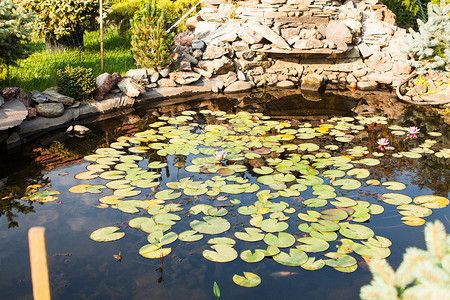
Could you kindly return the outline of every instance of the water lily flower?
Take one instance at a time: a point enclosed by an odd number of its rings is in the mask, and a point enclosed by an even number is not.
[[[377,143],[379,146],[378,148],[381,150],[385,150],[385,145],[386,147],[389,143],[389,142],[387,138],[382,138],[378,139]]]
[[[218,151],[216,151],[216,154],[215,152],[214,156],[220,163],[228,154],[228,153],[222,150]]]
[[[420,130],[420,129],[414,126],[412,126],[408,128],[408,133],[409,133],[408,137],[411,138],[417,138],[417,134]]]

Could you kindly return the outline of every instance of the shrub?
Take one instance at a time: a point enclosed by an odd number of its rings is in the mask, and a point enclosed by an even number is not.
[[[403,28],[407,28],[411,27],[416,28],[416,19],[420,19],[426,22],[427,15],[426,8],[430,0],[381,0],[396,16],[396,21],[397,25]]]
[[[112,4],[107,15],[107,20],[118,25],[119,27],[119,32],[125,35],[130,28],[130,23],[134,16],[135,12],[139,10],[141,6],[141,0],[125,0],[127,1],[122,1]]]
[[[96,23],[96,18],[99,13],[99,0],[23,0],[22,6],[36,13],[36,18],[33,25],[36,36],[48,38],[50,37],[58,39],[64,36],[70,35],[73,31],[80,31],[93,28]]]
[[[174,34],[166,32],[165,23],[165,12],[164,8],[159,11],[156,7],[156,0],[151,1],[149,0],[145,5],[142,10],[136,13],[131,23],[132,41],[131,41],[133,56],[138,66],[147,68],[154,67],[164,67],[170,65],[170,57]]]
[[[419,28],[417,32],[410,28],[411,38],[406,40],[407,47],[404,51],[414,57],[407,62],[412,66],[415,67],[418,74],[424,74],[431,71],[439,72],[446,71],[450,71],[450,3],[444,7],[434,4],[429,4],[428,11],[428,21],[425,23],[418,19],[417,22]]]
[[[57,83],[59,87],[58,91],[64,95],[72,97],[76,99],[85,99],[92,95],[96,88],[96,81],[91,68],[77,67],[73,68],[69,66],[67,66],[64,71],[59,70],[58,73]]]
[[[29,40],[29,36],[31,32],[31,14],[23,9],[22,10],[11,0],[4,0],[0,2],[0,79],[6,77],[6,71],[9,65],[14,65],[17,60],[26,56],[27,46],[23,43]]]
[[[423,250],[413,247],[407,249],[402,262],[396,271],[384,260],[373,260],[369,265],[373,278],[370,284],[362,287],[360,294],[361,299],[366,300],[380,300],[421,299],[447,299],[450,294],[450,236],[446,234],[444,225],[437,220],[435,223],[428,223],[425,227],[425,238],[427,250]]]

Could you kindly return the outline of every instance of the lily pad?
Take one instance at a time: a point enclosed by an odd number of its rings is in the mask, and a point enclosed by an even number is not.
[[[409,204],[405,205],[396,206],[399,211],[399,213],[405,216],[424,217],[428,216],[432,214],[432,210],[428,208],[421,206]]]
[[[285,230],[289,227],[288,223],[284,222],[280,222],[276,219],[266,219],[262,221],[260,226],[262,230],[263,230],[270,233],[276,232],[280,232]]]
[[[252,254],[251,250],[245,250],[240,254],[240,258],[244,261],[248,263],[255,263],[263,260],[265,256],[264,250],[258,249],[253,253]]]
[[[303,264],[307,261],[308,257],[305,252],[299,249],[294,248],[290,248],[289,254],[282,251],[276,255],[273,256],[273,259],[277,262],[283,265],[290,266],[299,266]]]
[[[232,246],[225,244],[215,244],[210,247],[214,250],[209,250],[207,249],[202,252],[203,256],[207,259],[214,262],[222,262],[220,263],[229,262],[234,260],[237,258],[238,254],[235,249],[232,248]]]
[[[332,181],[332,185],[341,187],[341,189],[348,190],[354,190],[360,187],[361,185],[361,184],[358,180],[354,179],[350,179],[346,178],[348,179],[338,179],[333,182]]]
[[[155,244],[159,246],[167,245],[175,241],[178,237],[178,235],[174,232],[169,232],[165,234],[161,231],[156,231],[151,233],[150,233],[147,238],[148,242],[152,244]]]
[[[303,244],[299,245],[296,245],[296,249],[297,248],[305,252],[321,252],[327,250],[329,247],[329,243],[324,240],[318,238],[312,237],[306,237],[302,238],[298,238],[297,241]]]
[[[339,224],[335,222],[328,220],[324,219],[326,220],[318,220],[318,222],[312,223],[311,222],[311,227],[316,230],[322,232],[330,232],[339,230],[340,228]]]
[[[261,282],[261,278],[257,275],[253,273],[249,272],[243,272],[244,276],[236,275],[236,273],[233,277],[233,281],[238,285],[245,287],[254,287],[258,286]]]
[[[120,228],[115,226],[108,226],[110,227],[105,227],[98,229],[91,233],[90,238],[95,241],[114,241],[119,239],[123,237],[125,234],[124,232],[115,232],[121,229]]]
[[[203,238],[203,235],[194,230],[188,230],[179,234],[178,239],[185,242],[192,242],[197,241]]]
[[[324,261],[326,265],[333,267],[340,267],[338,268],[345,267],[349,267],[354,265],[358,263],[357,262],[356,259],[351,256],[348,255],[335,252],[330,252],[325,254],[325,256],[331,258],[329,259],[325,259]]]
[[[143,208],[145,209],[149,207],[149,204],[143,201],[139,200],[129,200],[125,201],[122,201],[117,204],[117,208],[122,211],[128,213],[135,213],[139,212],[139,209],[137,208]]]
[[[389,249],[390,248],[380,247],[375,247],[377,246],[371,244],[365,245],[360,244],[355,242],[352,246],[353,251],[362,256],[374,259],[380,259],[388,257],[391,253]]]
[[[374,233],[372,229],[363,225],[358,224],[340,223],[341,227],[339,231],[342,235],[348,238],[353,239],[369,239],[369,238],[374,236]]]
[[[179,192],[175,192],[174,190],[166,189],[168,190],[163,190],[158,192],[155,194],[155,198],[163,200],[170,200],[175,199],[181,196],[181,193]]]
[[[384,193],[386,194],[382,194],[383,200],[383,202],[394,205],[403,205],[408,204],[412,202],[412,198],[406,195],[397,193]]]
[[[190,223],[190,225],[192,229],[204,234],[217,234],[222,233],[230,229],[230,223],[225,219],[219,217],[205,216],[203,219],[204,221],[195,220]]]
[[[347,175],[350,176],[356,175],[354,176],[359,179],[360,179],[368,177],[370,175],[370,171],[366,169],[354,168],[354,169],[347,171]]]
[[[415,203],[427,208],[436,209],[445,207],[449,205],[449,199],[448,199],[444,197],[431,195],[427,195],[423,196],[419,196],[415,198],[414,199],[414,203]]]
[[[250,242],[254,242],[259,241],[263,239],[265,235],[260,229],[256,228],[250,228],[252,227],[248,228],[244,228],[245,232],[236,232],[234,233],[235,237],[241,240]]]
[[[400,182],[392,181],[387,181],[382,183],[382,185],[386,187],[386,189],[395,190],[402,190],[406,188],[406,185]]]
[[[275,234],[270,233],[266,234],[264,238],[264,242],[269,245],[274,246],[280,248],[286,248],[291,246],[295,243],[295,239],[294,236],[289,233],[283,232],[279,232],[278,236],[273,235]]]
[[[322,259],[316,260],[315,261],[315,257],[308,257],[307,261],[301,265],[302,268],[306,270],[316,270],[321,269],[324,265],[325,267],[325,263]]]
[[[141,255],[144,257],[153,259],[160,258],[166,256],[171,253],[171,248],[162,248],[154,244],[148,244],[140,248],[139,253]]]

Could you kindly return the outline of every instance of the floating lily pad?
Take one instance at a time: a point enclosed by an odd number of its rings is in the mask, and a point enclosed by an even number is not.
[[[355,168],[353,169],[348,171],[347,174],[348,176],[352,176],[355,175],[355,177],[359,179],[368,177],[370,175],[370,171],[366,169]]]
[[[130,187],[130,188],[116,190],[114,191],[114,195],[120,197],[132,197],[140,194],[141,192],[141,190],[134,190],[134,187]]]
[[[361,184],[358,180],[354,179],[350,179],[346,178],[348,179],[338,179],[331,183],[335,186],[340,186],[341,189],[348,190],[354,190],[360,187],[361,185]]]
[[[238,285],[245,287],[254,287],[258,286],[261,282],[261,278],[257,275],[253,273],[249,272],[243,272],[244,276],[234,275],[233,277],[233,281]]]
[[[99,176],[96,172],[90,171],[87,171],[79,173],[74,176],[76,179],[83,180],[88,180],[96,178]]]
[[[169,232],[165,234],[161,231],[156,231],[151,233],[150,233],[147,238],[148,242],[152,244],[155,244],[159,246],[167,245],[175,241],[178,237],[178,235],[174,232]]]
[[[290,226],[285,222],[279,222],[278,220],[274,219],[266,219],[262,221],[260,226],[262,230],[263,230],[270,233],[276,232],[280,232],[285,230]]]
[[[98,229],[91,233],[90,238],[95,241],[114,241],[119,239],[123,237],[125,234],[124,232],[115,232],[121,229],[120,228],[115,226],[108,226],[110,227],[105,227]]]
[[[258,208],[254,206],[241,206],[240,208],[239,206],[238,213],[239,213],[243,215],[250,215],[256,213],[258,210]]]
[[[168,190],[163,190],[158,192],[155,194],[155,198],[163,200],[170,200],[175,199],[181,196],[181,193],[177,192],[176,192],[172,190],[166,189]]]
[[[325,263],[322,259],[316,260],[315,261],[315,257],[308,257],[307,261],[305,263],[301,264],[301,267],[306,270],[316,270],[321,269],[324,265],[325,267]]]
[[[353,239],[369,239],[369,238],[374,236],[374,233],[372,229],[363,225],[358,224],[340,223],[341,227],[339,231],[342,235],[348,238]]]
[[[444,197],[431,195],[427,195],[423,196],[419,196],[415,198],[414,199],[414,203],[415,203],[427,208],[436,209],[445,207],[449,205],[449,199],[448,199]]]
[[[185,242],[190,242],[197,241],[203,238],[203,235],[194,230],[188,230],[179,234],[178,239]]]
[[[291,234],[284,232],[279,232],[278,236],[273,235],[275,234],[270,233],[266,234],[264,238],[264,242],[269,245],[274,246],[280,248],[286,248],[292,246],[295,242],[295,238]]]
[[[306,200],[305,201],[304,199],[303,204],[309,207],[321,207],[327,205],[328,201],[325,199],[315,198],[311,198]]]
[[[383,202],[394,205],[403,205],[408,204],[412,202],[412,198],[406,195],[401,194],[397,193],[386,193],[382,195],[383,198]]]
[[[425,220],[421,218],[413,216],[406,216],[401,218],[404,224],[411,226],[420,226],[424,224],[425,224]]]
[[[124,171],[120,171],[115,170],[111,171],[107,171],[99,175],[100,178],[109,180],[113,180],[120,179],[124,177],[125,177],[126,173]]]
[[[263,239],[265,235],[260,229],[256,228],[245,228],[243,229],[247,232],[236,232],[234,233],[235,237],[241,240],[250,242],[254,242],[259,241]]]
[[[380,259],[388,257],[391,253],[389,249],[389,248],[380,247],[376,247],[376,246],[371,244],[365,245],[360,244],[355,242],[352,246],[353,251],[362,256],[374,259]]]
[[[240,258],[244,261],[248,263],[255,263],[263,260],[265,256],[265,251],[260,249],[256,249],[254,253],[251,252],[251,250],[245,250],[240,254]]]
[[[343,207],[343,208],[347,207],[351,207],[358,204],[357,203],[355,200],[354,200],[350,198],[346,197],[336,197],[335,199],[339,201],[330,201],[330,205],[331,204],[337,207]]]
[[[228,230],[231,226],[229,222],[225,219],[219,217],[205,216],[203,219],[204,221],[195,220],[190,223],[190,225],[192,229],[204,234],[217,234],[222,233]]]
[[[238,254],[235,249],[232,248],[232,246],[225,244],[215,244],[210,247],[215,250],[204,250],[202,254],[207,259],[211,261],[224,263],[225,262],[229,262],[234,260],[237,258]]]
[[[141,255],[144,257],[153,259],[160,258],[166,256],[171,253],[171,248],[162,248],[154,244],[148,244],[140,248],[139,253]]]
[[[72,193],[83,193],[87,192],[87,188],[92,185],[88,184],[80,184],[82,185],[77,185],[70,188],[69,191]]]
[[[318,220],[318,222],[312,223],[311,222],[311,227],[316,230],[322,232],[330,232],[339,230],[340,228],[339,224],[335,222],[328,220],[324,219],[326,220]]]
[[[305,252],[321,252],[327,250],[329,247],[329,243],[324,240],[318,238],[312,237],[306,237],[302,238],[298,238],[297,241],[303,244],[299,245],[296,245],[296,249],[297,248]]]
[[[402,190],[406,188],[406,185],[400,182],[392,181],[387,181],[382,183],[382,185],[386,187],[386,189],[395,190]]]
[[[321,212],[321,218],[325,220],[336,221],[340,221],[345,219],[349,216],[348,215],[347,211],[340,209],[327,209],[322,211]]]
[[[344,267],[349,267],[354,265],[358,263],[357,262],[356,259],[351,256],[348,255],[335,252],[330,252],[325,254],[325,256],[331,258],[329,259],[325,259],[324,261],[326,265],[333,267],[337,267],[341,268]]]
[[[308,257],[305,252],[299,249],[293,248],[289,249],[289,254],[282,251],[276,255],[273,256],[273,259],[277,262],[283,265],[290,266],[299,266],[303,264],[307,261]]]
[[[143,201],[137,200],[129,200],[125,201],[122,201],[117,204],[117,208],[122,211],[128,213],[135,213],[139,212],[139,209],[137,208],[143,208],[145,209],[149,207],[149,204]]]
[[[428,216],[432,214],[432,210],[428,208],[416,205],[409,204],[405,205],[396,206],[399,211],[399,213],[405,216],[424,217]]]

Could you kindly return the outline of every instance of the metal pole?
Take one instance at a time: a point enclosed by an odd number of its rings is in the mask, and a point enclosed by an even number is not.
[[[101,64],[101,73],[105,72],[104,71],[104,60],[103,41],[103,0],[99,0],[100,2],[100,40],[100,46]]]

